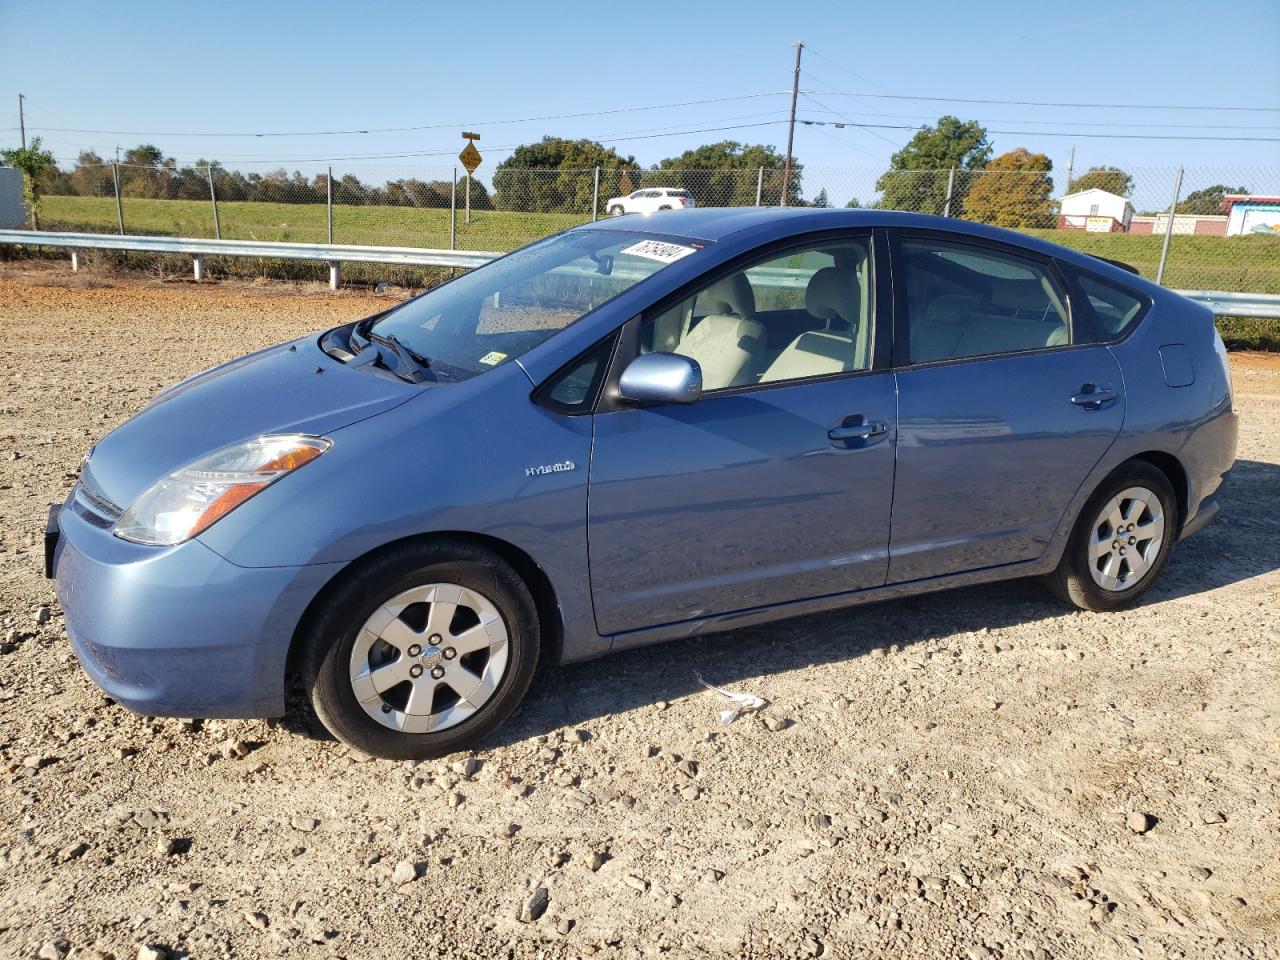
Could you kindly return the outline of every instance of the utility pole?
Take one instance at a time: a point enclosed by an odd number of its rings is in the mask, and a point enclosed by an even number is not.
[[[780,205],[785,207],[788,203],[791,174],[795,119],[797,104],[803,42],[796,42],[796,57],[793,75],[793,83],[787,144],[784,166]]]
[[[25,152],[26,146],[24,109],[24,94],[18,93],[19,114],[21,137],[21,147]]]
[[[1074,145],[1071,146],[1067,163],[1066,176],[1066,186],[1064,191],[1064,195],[1071,193],[1071,182],[1074,163]]]
[[[1165,231],[1155,281],[1158,285],[1162,283],[1167,260],[1176,212],[1176,207],[1179,201],[1184,169],[1180,166],[1177,173],[1173,195],[1165,226]]]

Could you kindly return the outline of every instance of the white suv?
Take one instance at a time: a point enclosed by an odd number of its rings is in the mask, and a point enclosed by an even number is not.
[[[637,190],[626,196],[613,198],[607,201],[606,208],[608,213],[613,216],[631,213],[647,213],[660,210],[688,208],[696,206],[696,202],[688,190],[673,188],[647,188]]]

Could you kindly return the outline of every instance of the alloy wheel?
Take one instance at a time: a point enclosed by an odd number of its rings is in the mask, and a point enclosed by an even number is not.
[[[1130,589],[1141,581],[1157,562],[1166,532],[1166,523],[1162,504],[1158,494],[1144,487],[1136,486],[1123,490],[1103,507],[1093,523],[1089,546],[1089,568],[1095,583],[1104,590],[1115,592]]]
[[[451,583],[432,583],[407,589],[383,603],[363,624],[354,642],[349,665],[351,688],[364,711],[381,725],[403,733],[427,733],[447,729],[465,720],[491,699],[506,673],[509,655],[508,627],[493,601],[482,593]]]

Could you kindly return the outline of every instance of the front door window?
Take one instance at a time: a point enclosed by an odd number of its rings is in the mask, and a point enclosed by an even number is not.
[[[704,393],[869,369],[872,333],[871,260],[868,239],[853,239],[825,243],[783,254],[726,275],[660,313],[646,318],[640,336],[641,352],[672,352],[697,360],[702,369]]]

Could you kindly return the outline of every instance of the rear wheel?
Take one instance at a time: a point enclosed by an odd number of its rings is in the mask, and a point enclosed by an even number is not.
[[[338,739],[373,755],[395,759],[425,759],[467,748],[502,723],[524,697],[536,666],[539,644],[538,618],[531,594],[512,568],[498,556],[469,543],[447,542],[397,547],[353,570],[310,616],[302,665],[302,679],[316,716]]]
[[[1165,565],[1178,525],[1178,507],[1172,486],[1164,473],[1146,462],[1136,461],[1122,466],[1103,483],[1086,504],[1076,524],[1058,568],[1046,578],[1051,592],[1085,610],[1104,611],[1119,609],[1135,601],[1153,584]]]
[[[667,211],[673,209],[670,205],[662,205],[658,207],[658,211]]]

